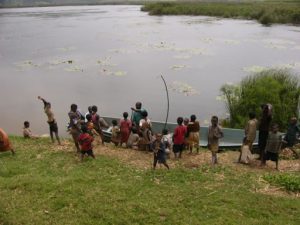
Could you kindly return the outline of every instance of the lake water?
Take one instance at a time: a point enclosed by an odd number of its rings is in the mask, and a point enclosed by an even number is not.
[[[142,101],[152,120],[164,120],[166,115],[166,93],[160,75],[164,76],[169,86],[170,102],[170,121],[175,122],[176,116],[189,116],[195,113],[202,124],[207,123],[210,117],[215,114],[223,118],[227,117],[224,104],[218,97],[221,85],[228,83],[236,83],[253,71],[259,70],[263,67],[286,67],[298,72],[300,71],[300,27],[281,25],[266,27],[253,21],[224,19],[196,16],[152,16],[140,11],[140,6],[75,6],[70,7],[56,7],[9,9],[0,9],[0,126],[9,133],[20,134],[25,120],[30,120],[34,133],[43,134],[49,131],[42,105],[37,99],[38,94],[50,101],[58,122],[61,135],[65,135],[70,103],[77,103],[80,109],[85,112],[87,107],[94,104],[99,107],[101,115],[119,117],[138,101]]]

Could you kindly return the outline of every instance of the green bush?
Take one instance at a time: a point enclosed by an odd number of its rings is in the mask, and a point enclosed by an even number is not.
[[[297,77],[287,70],[269,69],[247,77],[243,79],[239,85],[223,85],[220,90],[224,96],[227,110],[230,115],[230,127],[243,128],[248,118],[249,111],[256,112],[257,116],[261,114],[261,110],[260,108],[261,104],[269,103],[273,105],[273,122],[278,123],[281,128],[285,129],[290,117],[298,114],[297,113],[298,100],[300,95],[300,83]]]
[[[298,174],[268,174],[270,175],[265,175],[264,178],[267,181],[271,184],[284,187],[286,190],[294,192],[300,192],[300,175]]]

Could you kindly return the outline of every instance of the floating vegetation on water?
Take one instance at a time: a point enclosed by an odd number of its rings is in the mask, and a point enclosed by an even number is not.
[[[216,96],[216,100],[219,101],[226,101],[226,99],[224,95],[218,95],[220,96]]]
[[[171,69],[176,70],[181,70],[187,67],[186,65],[174,65],[170,67]]]
[[[192,19],[181,21],[182,23],[190,25],[197,24],[210,24],[218,22],[218,21],[222,19],[215,17],[202,17],[198,19]]]
[[[201,41],[207,43],[211,43],[215,40],[213,38],[207,37],[203,37],[205,38],[200,38]]]
[[[64,70],[68,72],[83,72],[83,69],[78,66],[73,66],[71,67],[65,68]]]
[[[110,62],[111,58],[112,57],[105,57],[104,59],[98,60],[97,59],[97,63],[103,66],[107,66],[112,67],[118,65]]]
[[[189,84],[178,81],[174,81],[169,87],[171,88],[169,89],[175,92],[184,94],[186,96],[190,96],[199,94],[199,92],[191,86]]]
[[[64,52],[76,50],[76,48],[72,46],[71,47],[67,47],[59,48],[57,49]]]
[[[240,44],[240,41],[227,39],[222,40],[224,41],[224,43],[231,45],[236,45]]]
[[[41,65],[33,63],[33,61],[31,60],[26,60],[19,63],[14,64],[16,65],[19,71],[23,71],[27,69],[29,69],[33,67],[38,67]]]
[[[287,40],[279,39],[267,39],[262,41],[266,44],[264,46],[268,48],[277,49],[288,49],[286,48],[291,47],[296,44],[295,43],[295,42]]]
[[[258,66],[254,65],[255,66],[245,67],[242,69],[246,72],[254,73],[258,73],[263,71],[267,69],[267,67]]]
[[[73,60],[52,60],[54,61],[50,61],[49,64],[53,66],[63,64],[71,64],[75,61]]]
[[[125,49],[119,48],[121,49],[112,49],[108,50],[109,52],[114,53],[129,54],[135,53],[137,51]]]
[[[117,71],[113,73],[115,76],[125,76],[127,73],[124,71]]]
[[[268,67],[258,66],[256,65],[248,67],[244,67],[243,70],[246,72],[254,73],[258,73],[264,71],[268,69],[296,69],[300,68],[300,62],[293,62],[291,63],[290,63],[274,65]]]
[[[178,59],[189,59],[192,57],[189,55],[176,55],[174,56],[173,57],[173,58]]]

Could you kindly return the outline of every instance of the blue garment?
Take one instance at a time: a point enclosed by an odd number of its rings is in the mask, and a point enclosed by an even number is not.
[[[158,141],[155,141],[153,142],[151,147],[154,152],[154,160],[157,160],[159,164],[160,163],[165,163],[166,161],[166,154],[165,147],[164,143],[160,142],[158,144]]]

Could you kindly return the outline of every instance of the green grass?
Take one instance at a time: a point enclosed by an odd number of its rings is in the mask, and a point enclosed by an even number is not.
[[[238,2],[171,2],[167,2],[147,3],[142,7],[142,11],[147,11],[151,15],[200,15],[221,17],[228,18],[234,18],[253,19],[258,21],[263,24],[267,25],[275,23],[280,23],[284,24],[288,23],[295,24],[300,24],[300,0],[295,0],[293,1],[280,1]]]
[[[96,160],[86,159],[83,163],[79,163],[78,157],[71,151],[53,151],[48,139],[32,140],[25,140],[15,136],[12,140],[18,153],[13,157],[9,152],[0,154],[0,224],[124,224],[264,224],[300,224],[300,200],[292,196],[287,195],[282,197],[264,194],[254,191],[262,186],[258,179],[264,172],[259,173],[249,170],[243,172],[221,165],[213,168],[208,165],[203,165],[196,169],[187,169],[179,166],[169,171],[165,170],[143,170],[123,164],[117,160],[103,156],[98,156]]]
[[[272,184],[283,187],[290,191],[300,192],[300,174],[298,173],[296,174],[274,174],[266,175],[265,174],[264,179],[268,181]]]

